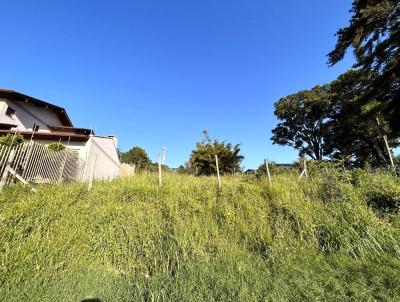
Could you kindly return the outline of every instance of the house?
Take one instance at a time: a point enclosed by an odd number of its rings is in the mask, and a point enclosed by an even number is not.
[[[23,94],[12,90],[0,89],[0,135],[19,133],[27,140],[32,140],[47,145],[57,142],[62,144],[67,148],[75,151],[80,162],[83,163],[84,169],[82,176],[82,180],[88,180],[93,173],[95,179],[112,179],[118,176],[120,164],[117,151],[117,140],[115,136],[97,136],[92,129],[74,127],[65,109],[55,105]]]

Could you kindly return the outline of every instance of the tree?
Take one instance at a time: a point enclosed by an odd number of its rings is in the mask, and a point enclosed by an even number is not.
[[[218,157],[220,174],[229,173],[240,170],[240,164],[244,158],[240,153],[240,144],[232,145],[231,143],[219,142],[216,140],[211,140],[207,132],[208,131],[203,131],[204,137],[202,141],[196,144],[196,149],[192,151],[189,162],[190,166],[195,172],[198,175],[210,175],[216,173],[215,155],[219,156]]]
[[[329,84],[332,102],[330,108],[329,119],[327,123],[328,132],[325,138],[325,149],[332,159],[339,159],[352,166],[364,166],[368,164],[372,166],[379,166],[388,165],[388,158],[381,132],[387,132],[388,121],[374,110],[378,103],[372,98],[367,103],[361,98],[369,88],[369,86],[376,76],[376,72],[359,70],[350,70],[341,76],[336,80]],[[397,145],[396,138],[389,132],[389,141],[392,147]],[[378,116],[383,127],[378,127],[376,120]]]
[[[320,160],[324,157],[324,138],[327,132],[326,125],[326,120],[328,116],[331,96],[327,85],[314,87],[310,90],[305,90],[288,96],[281,99],[275,103],[275,114],[280,121],[274,130],[272,130],[273,135],[271,139],[274,144],[291,146],[298,150],[301,157],[307,155],[313,159]]]
[[[395,165],[397,168],[397,170],[399,166],[400,168],[400,155],[398,155],[394,157],[394,161]],[[398,169],[397,172],[399,172]]]
[[[374,167],[385,166],[389,165],[387,152],[382,135],[387,136],[391,148],[397,147],[399,143],[395,134],[390,131],[389,121],[375,109],[380,104],[374,99],[370,99],[367,103],[363,98],[371,83],[375,79],[377,71],[350,70],[331,83],[315,87],[311,90],[305,90],[281,99],[275,105],[275,113],[281,121],[274,130],[272,140],[276,143],[282,145],[288,145],[298,149],[301,157],[307,155],[315,160],[321,160],[325,157],[335,160],[340,160],[350,166],[361,166],[369,165]],[[379,118],[381,126],[377,125],[376,118]]]
[[[190,164],[191,163],[187,162],[185,164],[178,167],[175,171],[179,174],[195,174],[196,172]]]
[[[143,148],[139,147],[133,147],[133,148],[126,152],[121,152],[120,155],[120,159],[122,163],[135,164],[137,169],[140,170],[145,170],[150,168],[152,164],[146,152]]]
[[[352,15],[350,23],[347,27],[339,29],[337,33],[338,40],[335,48],[329,55],[329,64],[333,65],[342,60],[349,48],[352,48],[357,61],[353,67],[368,71],[372,69],[376,72],[376,77],[369,85],[363,96],[366,103],[372,98],[380,102],[379,111],[386,115],[391,124],[391,128],[398,134],[400,133],[400,24],[400,5],[398,0],[354,0],[352,6]]]

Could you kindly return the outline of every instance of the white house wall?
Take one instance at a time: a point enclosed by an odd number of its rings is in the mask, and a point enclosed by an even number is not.
[[[84,178],[84,180],[88,181],[93,173],[93,178],[97,180],[111,180],[119,176],[120,163],[118,157],[117,148],[112,137],[92,136],[88,142],[87,141],[89,151]]]
[[[39,125],[39,132],[51,132],[46,125],[57,126],[62,126],[62,123],[56,113],[50,109],[42,108],[29,103],[17,101],[13,101],[5,99],[1,99],[1,101],[15,110],[15,115],[13,119],[15,122],[18,131],[31,131],[34,124]],[[4,114],[5,110],[3,107],[4,110],[2,114]]]
[[[5,114],[6,109],[7,107],[6,100],[4,99],[0,99],[0,114]]]

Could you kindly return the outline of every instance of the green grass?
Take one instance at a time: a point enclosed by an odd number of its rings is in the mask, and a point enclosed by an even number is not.
[[[82,184],[40,187],[36,194],[23,187],[7,188],[0,196],[0,301],[78,301],[95,297],[103,301],[400,301],[400,293],[400,181],[384,173],[355,172],[348,175],[333,171],[300,181],[295,176],[281,175],[274,178],[272,186],[264,179],[245,177],[224,177],[221,191],[217,191],[215,178],[197,178],[189,176],[165,175],[163,189],[157,190],[156,176],[141,176],[119,179],[110,183],[95,183],[91,192]]]

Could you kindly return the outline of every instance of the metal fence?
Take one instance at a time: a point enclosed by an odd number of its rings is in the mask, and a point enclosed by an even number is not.
[[[0,145],[0,173],[1,185],[9,184],[17,181],[21,181],[25,183],[38,183],[55,184],[65,182],[82,181],[83,173],[85,166],[85,162],[79,159],[77,152],[67,148],[59,151],[51,150],[45,145],[31,141],[32,142],[26,142],[13,146]]]

